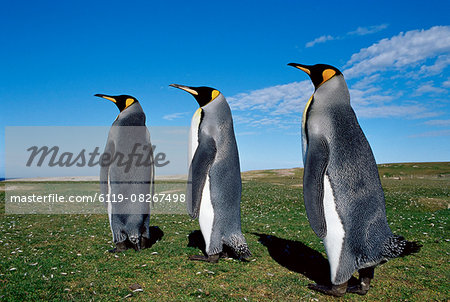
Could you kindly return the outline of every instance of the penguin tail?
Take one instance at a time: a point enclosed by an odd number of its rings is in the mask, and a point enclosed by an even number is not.
[[[131,243],[132,247],[137,251],[139,251],[141,249],[140,240],[140,236],[134,235],[130,236],[128,237],[130,238],[128,238]]]
[[[407,241],[404,237],[395,235],[390,237],[386,242],[383,247],[382,253],[384,257],[388,258],[392,258],[403,257],[415,253],[419,252],[422,245],[416,242]]]
[[[239,246],[234,250],[240,259],[245,259],[245,260],[249,259],[252,255],[247,245],[248,244],[244,244]]]
[[[232,249],[234,253],[238,258],[242,260],[242,259],[246,260],[252,256],[244,237],[242,234],[235,234],[223,242],[227,245]]]

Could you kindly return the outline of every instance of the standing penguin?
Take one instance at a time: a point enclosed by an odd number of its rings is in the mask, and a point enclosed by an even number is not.
[[[332,286],[313,284],[310,288],[330,295],[341,296],[348,292],[364,295],[369,290],[375,267],[391,258],[400,257],[419,251],[421,245],[407,241],[402,237],[393,235],[386,220],[384,192],[381,185],[375,160],[368,142],[359,125],[355,114],[350,105],[350,95],[344,78],[339,70],[332,66],[321,64],[311,66],[293,63],[289,65],[306,72],[310,77],[315,87],[315,92],[309,100],[303,113],[302,130],[304,171],[303,188],[305,206],[310,225],[317,236],[323,239],[329,262]],[[359,285],[347,287],[348,281],[356,270],[359,270]]]
[[[191,256],[190,259],[217,263],[223,249],[223,244],[229,246],[238,257],[246,259],[251,255],[241,230],[240,208],[241,194],[241,183],[240,166],[237,146],[234,133],[231,112],[227,101],[219,91],[209,87],[193,87],[171,84],[170,86],[181,89],[193,95],[200,106],[193,116],[191,123],[189,157],[191,162],[189,172],[187,195],[187,202],[188,212],[193,219],[198,217],[201,231],[205,241],[207,257],[201,256]]]
[[[152,200],[154,177],[153,149],[150,140],[150,135],[145,124],[146,117],[138,101],[134,97],[126,95],[112,96],[101,94],[94,95],[106,99],[115,103],[120,111],[109,132],[105,150],[101,160],[100,182],[101,192],[107,205],[109,220],[114,242],[116,246],[111,252],[121,252],[131,247],[137,250],[151,246],[149,229],[150,207],[148,200]]]

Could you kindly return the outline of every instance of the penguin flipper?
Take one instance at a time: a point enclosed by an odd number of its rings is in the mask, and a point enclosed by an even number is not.
[[[313,230],[319,238],[324,238],[326,235],[326,222],[324,212],[323,197],[324,199],[324,177],[329,158],[329,148],[325,138],[311,137],[308,142],[304,172],[303,185],[304,202],[308,219]]]
[[[188,186],[186,197],[187,209],[190,216],[194,219],[198,217],[199,213],[203,190],[210,167],[215,157],[217,151],[214,139],[210,136],[203,134],[201,139],[199,139],[199,143],[192,160],[189,171]]]
[[[110,193],[109,190],[109,167],[111,163],[111,161],[107,162],[109,161],[102,162],[101,157],[100,160],[100,190],[101,194],[105,195]],[[108,141],[103,154],[109,154],[111,157],[114,153],[115,147],[113,142],[109,140],[108,136]]]

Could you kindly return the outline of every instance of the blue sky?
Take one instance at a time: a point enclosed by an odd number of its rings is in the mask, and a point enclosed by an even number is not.
[[[340,3],[293,1],[231,1],[223,2],[201,1],[134,1],[127,3],[120,1],[38,1],[3,2],[0,14],[0,30],[3,43],[0,49],[0,101],[2,105],[0,125],[0,178],[4,172],[4,130],[6,126],[80,126],[111,125],[119,111],[111,102],[93,97],[95,93],[132,95],[139,99],[147,115],[148,126],[188,126],[192,115],[198,106],[190,95],[168,86],[172,83],[215,87],[223,93],[231,105],[240,154],[242,170],[297,167],[302,163],[300,131],[301,112],[314,89],[305,73],[285,65],[290,62],[309,64],[326,63],[338,67],[343,73],[349,85],[353,106],[378,162],[450,161],[450,106],[449,101],[450,79],[450,24],[448,14],[450,2],[446,1],[347,1]]]

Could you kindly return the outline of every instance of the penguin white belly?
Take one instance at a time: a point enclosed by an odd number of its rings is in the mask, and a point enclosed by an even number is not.
[[[204,238],[206,247],[206,251],[208,254],[209,250],[210,242],[213,224],[214,218],[214,213],[211,201],[210,194],[210,183],[209,176],[207,176],[204,187],[202,193],[202,197],[200,206],[199,217],[199,222],[200,228]]]
[[[190,133],[189,142],[189,162],[192,162],[192,159],[198,146],[198,134],[201,116],[201,112],[202,110],[200,107],[194,114],[191,123]]]
[[[114,234],[112,226],[112,204],[111,202],[107,202],[107,207],[109,222],[111,230],[111,231],[113,238],[113,242],[114,240]],[[108,197],[110,193],[111,195],[111,188],[109,172],[110,173],[108,170],[107,182],[108,188],[107,195],[108,193]]]
[[[323,241],[327,254],[330,266],[331,279],[332,283],[335,279],[337,271],[339,264],[345,232],[340,218],[337,212],[336,207],[335,200],[329,179],[327,175],[325,175],[324,180],[324,196],[323,198],[324,212],[326,224],[327,234]]]

